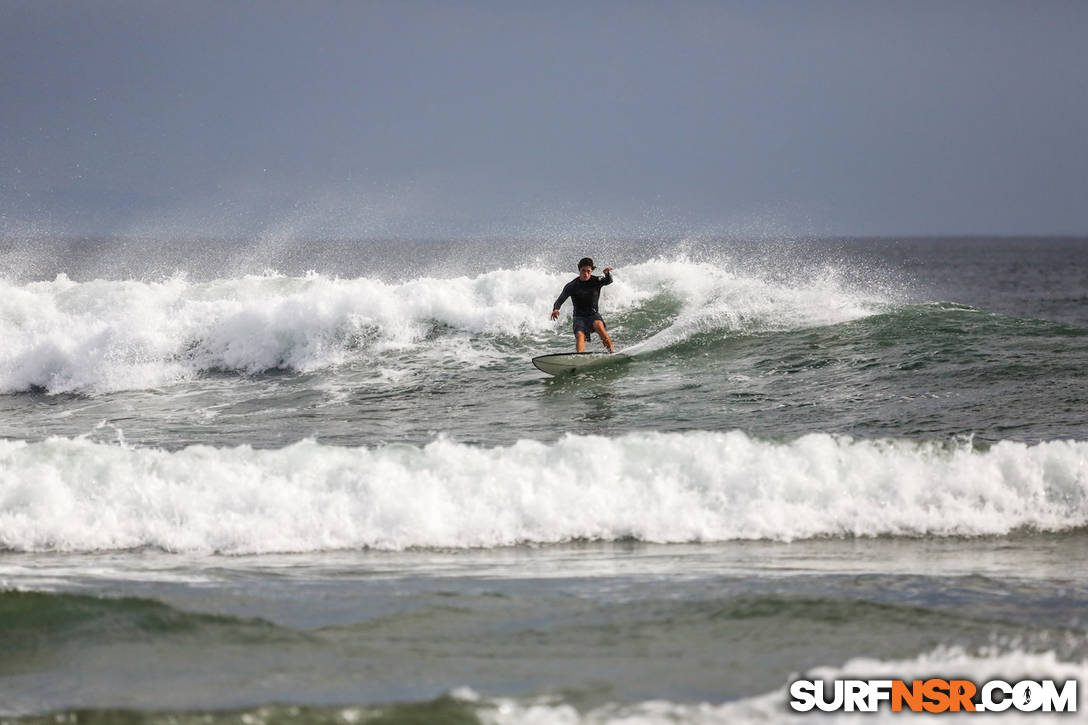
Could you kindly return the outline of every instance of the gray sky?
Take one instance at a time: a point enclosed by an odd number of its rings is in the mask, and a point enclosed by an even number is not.
[[[1081,1],[986,1],[634,2],[420,2],[0,0],[0,232],[10,237],[46,233],[186,237],[459,237],[718,234],[732,236],[966,234],[1088,234],[1088,3]]]

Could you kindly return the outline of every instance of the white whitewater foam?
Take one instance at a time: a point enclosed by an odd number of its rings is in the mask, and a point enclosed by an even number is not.
[[[483,698],[469,688],[460,688],[450,693],[454,697],[474,704],[481,720],[492,725],[672,725],[679,722],[695,725],[744,725],[748,723],[829,723],[947,721],[1018,723],[1074,722],[1080,715],[1052,713],[1020,713],[1013,709],[1000,713],[893,713],[886,704],[877,713],[800,713],[788,709],[788,684],[767,694],[720,704],[703,703],[691,704],[662,701],[606,705],[583,712],[554,698],[544,698],[528,701],[505,698]],[[1022,679],[1088,682],[1088,662],[1064,662],[1051,653],[1034,653],[1017,650],[969,653],[958,647],[941,648],[912,659],[886,661],[857,658],[840,667],[824,667],[805,674],[804,679],[925,679],[932,677],[967,679],[979,684],[994,679],[1015,682]],[[1082,685],[1078,689],[1078,713],[1083,713]]]
[[[0,332],[7,343],[0,353],[0,392],[14,392],[38,386],[53,392],[101,392],[152,387],[183,381],[211,368],[251,373],[277,368],[309,371],[343,363],[364,350],[385,350],[412,347],[427,335],[435,322],[469,333],[523,332],[547,327],[546,290],[556,286],[541,275],[514,271],[448,280],[420,279],[398,285],[370,279],[339,280],[313,275],[298,279],[272,275],[194,284],[179,276],[162,282],[99,281],[76,283],[62,276],[53,281],[16,286],[0,282]]]
[[[1088,525],[1088,442],[1000,443],[985,452],[896,441],[864,441],[813,433],[788,443],[766,442],[740,432],[634,433],[615,438],[569,436],[551,444],[524,440],[508,447],[484,448],[440,439],[421,448],[404,445],[364,448],[337,447],[306,441],[276,450],[195,446],[174,452],[59,438],[38,442],[0,441],[0,547],[20,551],[91,551],[151,547],[177,552],[268,553],[370,548],[397,550],[409,547],[494,547],[529,542],[636,539],[651,542],[702,542],[747,539],[789,540],[825,536],[1003,535],[1024,526],[1054,532]]]
[[[656,292],[678,296],[683,304],[680,313],[664,330],[626,349],[634,355],[668,347],[698,334],[718,330],[749,332],[806,328],[841,323],[868,316],[885,309],[889,301],[867,293],[851,290],[838,279],[834,270],[826,269],[808,279],[797,279],[786,285],[709,263],[694,263],[682,258],[647,265],[638,265],[627,271],[634,287],[645,298]]]
[[[470,278],[422,278],[400,283],[373,278],[339,279],[313,274],[295,279],[272,274],[194,284],[182,276],[156,282],[98,280],[78,283],[61,274],[54,281],[17,284],[0,280],[0,394],[40,387],[50,392],[99,393],[130,389],[144,389],[183,382],[211,369],[253,373],[279,368],[310,372],[360,359],[370,353],[392,350],[458,360],[461,364],[488,365],[500,357],[478,336],[515,335],[541,340],[553,335],[569,335],[566,324],[557,325],[548,319],[552,303],[571,275],[523,269],[493,271]],[[873,303],[828,277],[793,288],[735,274],[722,267],[660,259],[617,270],[616,282],[605,290],[603,308],[613,319],[665,293],[681,299],[682,311],[672,325],[641,349],[661,347],[708,328],[742,329],[803,327],[852,319],[872,312]],[[431,334],[437,326],[445,332],[436,339]]]

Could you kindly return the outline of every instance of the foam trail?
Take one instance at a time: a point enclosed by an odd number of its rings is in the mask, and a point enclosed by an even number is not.
[[[744,725],[748,723],[838,723],[877,722],[953,721],[1010,723],[1067,722],[1076,715],[1051,713],[1022,713],[1012,709],[1000,713],[950,712],[933,715],[926,713],[892,712],[887,704],[875,713],[803,713],[789,710],[788,686],[775,691],[722,704],[651,701],[627,705],[613,704],[582,712],[569,705],[546,698],[526,702],[508,698],[484,699],[469,688],[454,690],[453,696],[474,704],[483,723],[498,725],[670,725],[680,722],[695,725]],[[839,667],[823,667],[806,674],[804,679],[926,679],[933,677],[967,679],[978,684],[997,679],[1009,682],[1049,679],[1061,684],[1069,680],[1088,681],[1088,662],[1069,662],[1058,659],[1054,653],[1036,653],[1017,650],[969,653],[959,647],[942,647],[912,659],[885,661],[863,658],[854,659]],[[1078,696],[1077,711],[1082,711],[1083,704]]]
[[[277,450],[196,446],[173,452],[58,438],[35,443],[0,441],[0,547],[20,551],[90,551],[152,547],[179,552],[266,553],[372,548],[397,550],[409,547],[496,547],[528,542],[637,539],[652,542],[694,542],[745,539],[790,540],[824,536],[1002,535],[1023,527],[1059,532],[1088,525],[1088,442],[1000,443],[985,452],[897,441],[864,441],[813,433],[789,443],[766,442],[740,432],[634,433],[615,438],[569,436],[551,444],[526,440],[493,450],[440,439],[423,447],[345,448],[305,441]],[[585,475],[585,460],[608,461]]]
[[[309,372],[366,359],[368,355],[393,349],[410,355],[443,356],[480,367],[495,362],[488,338],[513,335],[542,343],[569,338],[566,324],[555,325],[548,320],[552,303],[569,276],[525,268],[490,272],[473,277],[420,278],[398,284],[375,278],[337,279],[316,274],[293,278],[271,274],[195,284],[182,276],[155,282],[97,280],[78,283],[61,274],[54,281],[20,284],[0,283],[0,394],[40,388],[53,392],[99,393],[156,387],[188,381],[211,369],[251,374],[278,368]],[[630,331],[620,345],[634,352],[660,347],[709,328],[752,330],[804,327],[842,321],[872,313],[878,302],[852,292],[830,277],[791,287],[737,274],[715,265],[656,260],[625,267],[605,291],[604,306],[611,324],[622,326],[623,315],[644,308],[657,315],[662,298],[677,301],[680,312],[665,331],[639,344]]]

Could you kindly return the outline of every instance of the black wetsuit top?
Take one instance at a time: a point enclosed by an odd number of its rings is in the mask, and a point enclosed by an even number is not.
[[[598,314],[598,303],[601,287],[612,283],[611,273],[605,273],[603,277],[591,276],[589,280],[583,281],[579,276],[567,284],[553,306],[553,309],[559,309],[568,297],[572,300],[575,317],[588,317]]]

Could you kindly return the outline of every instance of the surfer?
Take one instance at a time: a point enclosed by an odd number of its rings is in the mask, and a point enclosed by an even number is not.
[[[604,321],[598,310],[600,289],[604,286],[612,283],[611,267],[604,268],[602,278],[591,274],[595,268],[592,258],[587,257],[580,260],[578,264],[579,276],[566,284],[561,294],[554,304],[551,319],[557,319],[560,313],[559,309],[569,296],[574,309],[573,316],[573,328],[576,339],[576,352],[584,352],[587,338],[596,331],[609,353],[614,352],[614,345],[606,330]]]

